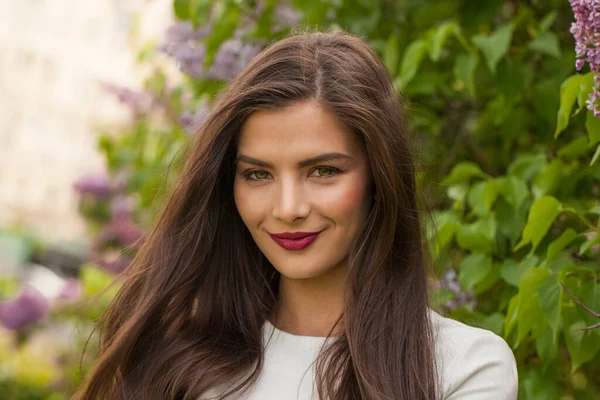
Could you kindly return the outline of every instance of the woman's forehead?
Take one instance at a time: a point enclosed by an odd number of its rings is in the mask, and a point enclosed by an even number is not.
[[[238,154],[242,153],[249,156],[256,156],[281,158],[290,157],[298,158],[314,156],[321,153],[334,152],[346,153],[352,156],[361,151],[360,144],[354,136],[338,119],[334,114],[317,105],[313,102],[297,103],[281,110],[266,110],[256,111],[248,117],[242,126],[238,142]]]

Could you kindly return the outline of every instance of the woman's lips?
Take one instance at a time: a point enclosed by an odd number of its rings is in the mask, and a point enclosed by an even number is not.
[[[289,234],[281,235],[269,234],[274,241],[282,247],[287,250],[296,251],[305,249],[307,247],[315,241],[321,232],[316,232],[314,233],[308,233],[304,236],[300,234]],[[295,236],[302,236],[297,238],[291,238]]]

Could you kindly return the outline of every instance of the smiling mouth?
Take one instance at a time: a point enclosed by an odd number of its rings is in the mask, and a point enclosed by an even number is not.
[[[318,237],[321,232],[313,232],[315,233],[308,232],[306,233],[300,232],[296,233],[276,234],[269,234],[274,241],[283,248],[290,251],[297,251],[302,250],[306,248],[312,244]]]

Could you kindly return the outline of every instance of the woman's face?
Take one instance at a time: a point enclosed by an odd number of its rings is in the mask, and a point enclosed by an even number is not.
[[[314,102],[302,102],[284,109],[253,112],[242,125],[238,144],[234,191],[235,204],[242,219],[262,252],[283,277],[294,279],[316,278],[345,266],[350,244],[359,232],[371,206],[370,183],[370,171],[367,158],[358,141],[337,119],[334,114],[325,111]],[[287,233],[305,237],[296,239],[275,236]]]

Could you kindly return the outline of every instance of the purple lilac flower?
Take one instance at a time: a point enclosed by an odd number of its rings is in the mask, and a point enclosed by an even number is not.
[[[88,194],[100,198],[104,198],[108,197],[113,193],[113,189],[110,178],[107,174],[103,173],[96,174],[91,174],[83,176],[77,180],[74,184],[75,190],[82,194]]]
[[[273,31],[279,31],[285,28],[289,27],[293,27],[297,25],[301,22],[303,18],[303,14],[298,10],[294,8],[292,4],[286,3],[278,3],[275,7],[274,12],[275,18],[277,22],[273,27]]]
[[[79,300],[82,297],[83,289],[81,282],[76,279],[69,279],[65,284],[57,297],[57,300],[68,302],[71,302]]]
[[[113,219],[118,219],[120,220],[125,219],[129,219],[131,216],[133,211],[134,205],[133,199],[130,197],[121,195],[119,196],[115,196],[111,201],[110,208],[111,206],[111,215]]]
[[[458,277],[456,271],[450,269],[445,272],[438,285],[449,290],[456,295],[455,299],[450,300],[445,303],[444,306],[449,309],[453,310],[457,308],[465,306],[469,304],[475,305],[476,301],[473,297],[473,289],[467,290],[469,291],[464,291],[462,287],[458,281]]]
[[[600,0],[569,0],[577,22],[572,23],[570,31],[573,35],[576,41],[576,68],[579,72],[587,62],[590,66],[590,70],[594,73],[594,87],[586,103],[588,109],[593,112],[595,117],[600,117],[600,110],[598,101],[600,98],[600,79],[598,75],[600,72]]]
[[[107,82],[103,84],[104,89],[116,96],[120,102],[128,107],[136,117],[143,114],[149,110],[151,103],[150,97],[145,93],[126,87]]]
[[[185,131],[189,134],[193,134],[197,132],[200,127],[206,120],[210,114],[210,109],[207,103],[204,102],[194,111],[187,110],[183,112],[180,118],[180,122]]]
[[[143,237],[143,231],[128,218],[114,218],[99,235],[96,245],[96,249],[100,249],[108,243],[115,241],[124,246],[131,246]]]
[[[128,267],[132,260],[119,254],[115,253],[116,254],[108,254],[102,257],[98,262],[100,266],[109,272],[114,274],[118,274],[124,271]]]
[[[176,24],[167,30],[166,41],[159,49],[174,58],[182,71],[195,78],[215,80],[232,80],[262,48],[246,43],[236,36],[232,39],[225,41],[218,50],[213,63],[206,72],[204,66],[206,49],[203,40],[209,34],[211,29],[209,25],[194,31],[192,25],[188,22]]]
[[[102,199],[104,199],[116,194],[121,193],[126,189],[129,179],[130,174],[126,171],[122,171],[112,178],[105,172],[93,173],[81,176],[74,184],[74,189],[81,194],[85,194]]]
[[[215,56],[213,64],[206,73],[206,78],[213,80],[230,80],[239,74],[260,51],[261,47],[245,43],[241,40],[236,38],[225,41],[221,46]]]
[[[37,322],[44,318],[48,310],[48,301],[39,291],[32,287],[24,286],[19,295],[14,301],[0,302],[0,322],[9,329],[15,330],[19,330],[29,325]]]

